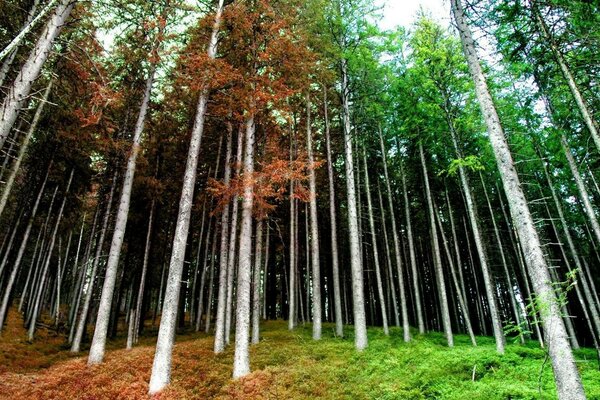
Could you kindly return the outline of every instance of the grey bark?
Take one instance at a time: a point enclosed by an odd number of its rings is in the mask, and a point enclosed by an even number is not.
[[[60,224],[72,181],[74,174],[74,169],[72,169],[69,178],[58,214],[52,234],[48,252],[44,267],[43,268],[41,282],[38,284],[39,290],[34,301],[33,310],[31,314],[31,319],[28,330],[28,340],[33,341],[35,332],[37,317],[39,313],[41,304],[42,290],[48,274],[48,270],[52,256],[52,252],[55,244],[58,229]]]
[[[309,168],[309,183],[310,197],[309,201],[310,215],[310,240],[312,275],[312,310],[313,332],[312,336],[314,340],[321,340],[321,334],[322,325],[321,294],[320,263],[319,236],[318,227],[316,183],[314,168],[315,161],[312,141],[311,116],[311,104],[309,96],[307,94],[307,120],[306,122],[307,148]]]
[[[522,246],[529,274],[536,293],[538,303],[542,304],[541,317],[550,358],[552,362],[559,399],[585,399],[586,397],[569,342],[567,333],[563,322],[542,250],[540,241],[518,176],[514,164],[500,121],[482,70],[470,29],[466,23],[463,8],[460,0],[451,0],[453,16],[457,24],[470,72],[475,83],[476,92],[488,130],[488,133],[508,201],[512,218]]]
[[[347,190],[348,224],[349,228],[350,256],[352,283],[353,309],[354,316],[355,344],[356,349],[360,351],[364,349],[368,346],[366,323],[363,276],[363,270],[359,237],[355,179],[353,153],[350,120],[349,97],[348,77],[347,68],[347,60],[342,59],[341,65],[342,75],[342,92],[343,122],[346,178]]]
[[[48,99],[53,84],[52,80],[46,88],[35,113],[33,119],[20,147],[19,153],[6,182],[0,200],[0,217],[2,214],[6,205],[16,177],[20,169],[21,164],[27,151],[29,143],[36,129],[45,105]]]
[[[447,341],[449,347],[453,347],[454,343],[448,304],[447,294],[446,289],[439,244],[438,235],[435,219],[435,213],[430,188],[428,175],[424,153],[422,144],[419,142],[419,151],[424,179],[426,196],[430,221],[431,238],[433,247],[433,252],[434,268],[437,286],[442,318],[442,325]]]
[[[101,230],[96,249],[95,255],[92,263],[92,267],[82,308],[77,324],[77,328],[71,344],[70,352],[80,352],[81,342],[86,328],[86,324],[90,306],[100,259],[104,245],[104,241],[107,230],[111,212],[115,189],[117,182],[117,178],[118,174],[115,172],[111,186]]]
[[[256,240],[255,257],[253,273],[252,288],[252,344],[256,344],[259,343],[260,337],[260,307],[261,303],[260,292],[260,283],[262,262],[263,230],[264,221],[262,219],[258,221],[256,229]]]
[[[387,190],[388,206],[390,212],[390,216],[394,249],[399,285],[400,301],[402,317],[403,335],[404,341],[407,342],[411,340],[409,327],[407,303],[405,290],[404,275],[401,258],[400,247],[400,241],[395,216],[393,197],[388,171],[386,150],[383,139],[381,128],[379,128],[379,138],[383,161],[384,176]],[[422,307],[419,293],[415,294],[415,303],[417,310],[417,316],[420,333],[423,326],[422,315]]]
[[[141,141],[155,73],[156,66],[153,62],[148,76],[138,118],[135,126],[133,142],[126,168],[116,220],[107,263],[105,277],[100,300],[94,333],[88,359],[88,365],[98,364],[103,361],[110,318],[115,285],[117,277],[119,260],[128,218],[131,196],[135,174],[137,158],[141,148]]]
[[[10,301],[10,295],[24,254],[28,243],[29,238],[41,199],[45,189],[52,163],[51,163],[48,168],[45,176],[30,214],[28,223],[24,234],[15,260],[5,288],[4,293],[0,307],[0,333],[2,330],[7,313],[8,308]]]
[[[505,340],[499,314],[493,279],[488,264],[488,258],[480,228],[476,204],[473,199],[472,191],[467,174],[463,165],[459,164],[459,175],[462,189],[466,200],[467,210],[476,248],[479,258],[484,284],[496,345],[496,351],[500,354],[504,353]],[[453,121],[448,108],[444,108],[446,114],[446,118],[455,151],[458,158],[462,158],[463,156],[457,140],[457,135]]]
[[[9,135],[11,129],[17,118],[19,112],[29,95],[34,81],[39,77],[41,70],[51,51],[54,40],[59,34],[63,26],[67,20],[77,0],[60,0],[52,16],[40,36],[37,42],[13,83],[10,87],[2,105],[0,108],[0,149]]]
[[[253,188],[255,126],[253,113],[246,121],[246,133],[244,153],[243,184],[243,195],[239,250],[239,264],[237,280],[237,296],[235,346],[233,370],[233,378],[237,379],[250,373],[249,347],[250,313],[250,294],[252,263],[252,222],[253,200]]]
[[[202,89],[199,98],[191,139],[183,182],[183,186],[174,238],[164,303],[149,388],[149,393],[154,394],[163,389],[170,381],[172,351],[174,342],[177,312],[182,272],[191,213],[200,146],[203,130],[208,98],[208,89]],[[217,41],[223,6],[223,0],[219,0],[208,48],[208,59],[215,59],[217,48]]]
[[[325,125],[326,147],[329,192],[329,207],[331,230],[330,228],[331,235],[330,239],[331,243],[333,292],[334,304],[335,332],[337,337],[343,337],[343,324],[341,298],[340,282],[339,263],[337,236],[337,221],[335,195],[334,176],[332,157],[332,152],[330,134],[330,124],[328,114],[327,90],[324,86],[324,115]]]
[[[225,341],[224,337],[225,327],[226,296],[227,286],[227,278],[229,226],[229,216],[230,206],[226,203],[221,215],[221,234],[219,258],[219,286],[217,300],[215,341],[214,344],[214,353],[221,353],[225,347]],[[231,169],[231,163],[233,127],[229,121],[227,124],[227,137],[226,152],[223,183],[226,187],[230,185]]]
[[[377,243],[372,201],[370,190],[370,186],[366,153],[363,148],[364,171],[365,177],[365,190],[367,198],[367,202],[369,222],[372,240],[372,247],[374,262],[378,296],[382,315],[382,321],[384,333],[385,335],[389,335],[386,304],[383,289],[383,285],[380,268],[378,247]]]

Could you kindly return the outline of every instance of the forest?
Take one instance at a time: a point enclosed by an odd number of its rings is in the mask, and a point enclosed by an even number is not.
[[[381,0],[1,0],[0,17],[0,399],[600,399],[600,3],[593,0],[431,0],[448,13],[443,21],[422,6],[408,24],[384,29],[380,21],[391,13]]]

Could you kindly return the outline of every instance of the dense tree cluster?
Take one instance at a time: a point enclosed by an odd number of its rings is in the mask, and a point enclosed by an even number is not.
[[[234,379],[250,373],[249,346],[260,341],[261,319],[286,319],[292,331],[299,322],[312,322],[313,340],[321,340],[322,322],[334,322],[336,336],[353,336],[358,351],[368,347],[366,326],[402,327],[404,342],[428,331],[443,331],[450,347],[455,333],[467,333],[476,347],[476,335],[493,335],[498,353],[504,353],[506,339],[537,340],[549,351],[560,399],[586,398],[571,349],[592,345],[600,352],[600,302],[598,298],[600,245],[598,166],[600,160],[598,63],[600,10],[595,2],[552,0],[450,0],[455,28],[447,29],[422,12],[411,27],[382,32],[377,26],[378,9],[368,0],[217,0],[193,6],[182,0],[141,1],[7,0],[0,3],[0,182],[0,331],[10,307],[19,308],[32,342],[41,323],[66,335],[72,353],[89,350],[88,365],[103,362],[107,340],[124,333],[130,349],[151,326],[159,329],[149,391],[158,392],[169,383],[173,346],[178,330],[213,332],[216,354],[235,343]],[[483,53],[475,37],[488,47]]]

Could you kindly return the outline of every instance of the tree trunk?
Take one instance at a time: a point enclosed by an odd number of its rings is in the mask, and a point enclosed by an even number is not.
[[[169,383],[170,379],[172,351],[174,343],[177,310],[186,245],[189,228],[200,146],[204,125],[208,96],[208,89],[202,89],[199,98],[183,181],[183,186],[174,238],[165,298],[157,342],[149,388],[149,394],[157,393]],[[218,34],[220,25],[223,6],[223,0],[219,0],[217,7],[214,23],[208,48],[208,59],[214,59],[216,55]]]
[[[321,292],[319,239],[316,190],[316,182],[314,168],[315,163],[313,151],[311,121],[311,104],[309,96],[307,94],[307,120],[306,122],[307,148],[309,168],[309,182],[310,198],[309,202],[310,214],[310,238],[311,252],[312,274],[312,304],[313,340],[321,340],[322,309]]]
[[[137,158],[141,148],[141,140],[156,70],[156,64],[152,63],[146,83],[138,117],[135,127],[133,141],[125,173],[113,235],[106,268],[106,272],[100,300],[94,333],[88,359],[88,365],[93,365],[101,363],[104,357],[109,322],[120,256],[128,219],[132,189],[135,175]],[[156,53],[159,41],[157,39],[152,52]]]
[[[346,181],[347,187],[348,224],[349,228],[350,257],[352,280],[352,288],[354,319],[355,337],[355,348],[360,351],[364,349],[368,346],[364,298],[363,270],[359,237],[355,179],[351,130],[350,122],[349,97],[349,92],[347,70],[347,60],[342,59],[342,96],[344,137]]]
[[[52,80],[47,86],[35,112],[33,119],[20,147],[19,153],[4,187],[0,201],[0,216],[1,216],[7,203],[8,198],[10,194],[16,177],[28,148],[29,143],[36,129],[45,105],[48,99],[53,84]]]
[[[31,52],[29,57],[21,69],[8,91],[0,110],[0,148],[2,147],[10,132],[12,127],[16,120],[20,110],[29,96],[33,83],[39,76],[43,66],[50,54],[54,40],[59,34],[67,20],[77,0],[60,0],[59,3]]]
[[[458,28],[470,71],[475,83],[476,92],[484,117],[504,187],[509,203],[510,211],[524,251],[526,262],[536,294],[538,304],[542,304],[541,316],[550,357],[552,361],[557,388],[559,399],[586,399],[578,370],[570,347],[566,330],[560,314],[555,293],[550,278],[547,265],[542,252],[541,245],[527,202],[525,198],[503,130],[479,62],[471,32],[466,23],[463,8],[460,0],[451,0],[452,9]]]
[[[252,223],[254,176],[254,156],[255,126],[253,113],[246,120],[246,133],[244,155],[243,182],[243,195],[239,250],[239,264],[237,280],[237,297],[235,346],[233,370],[233,378],[237,379],[250,373],[249,346],[250,312],[250,294],[252,263]]]
[[[447,296],[440,252],[438,236],[435,219],[435,213],[430,188],[429,181],[422,143],[419,143],[419,150],[424,179],[426,195],[430,220],[431,239],[433,246],[434,267],[442,317],[442,324],[447,340],[448,346],[453,347],[454,343],[449,311]]]
[[[227,289],[227,276],[229,232],[229,216],[230,206],[226,203],[221,215],[221,235],[219,259],[219,286],[217,299],[216,324],[214,347],[214,352],[219,353],[223,352],[225,347],[225,337],[224,339],[225,327],[226,295]],[[233,129],[232,125],[229,121],[227,124],[227,140],[223,182],[226,187],[230,185],[231,169],[231,159],[233,135]]]
[[[471,187],[464,167],[459,163],[459,175],[462,188],[465,197],[469,219],[478,255],[486,293],[496,346],[496,351],[500,354],[504,354],[505,339],[497,305],[495,286],[488,264],[488,259],[478,219],[477,207],[473,199]],[[462,158],[463,156],[458,144],[456,131],[448,109],[449,108],[445,107],[446,118],[455,151],[458,158]]]
[[[262,260],[262,246],[263,226],[264,222],[261,218],[258,222],[256,230],[256,242],[255,257],[252,286],[252,343],[255,344],[259,343],[260,337],[259,338],[260,322],[260,283]]]
[[[35,202],[30,214],[28,223],[19,248],[16,259],[15,259],[12,270],[7,282],[0,307],[0,333],[2,330],[10,302],[10,295],[26,248],[30,234],[41,199],[44,192],[47,181],[52,164],[52,161],[47,169],[46,174],[39,191]]]
[[[105,236],[108,229],[108,225],[110,218],[114,193],[117,183],[118,174],[115,172],[113,179],[104,217],[99,239],[97,244],[95,256],[93,260],[92,268],[88,285],[78,323],[75,335],[72,342],[70,352],[80,352],[81,342],[84,335],[86,327],[86,323],[92,298],[97,272],[104,243]]]
[[[372,247],[377,285],[377,290],[381,309],[383,328],[385,335],[389,335],[386,304],[383,290],[383,286],[380,269],[379,258],[379,254],[377,244],[374,216],[373,215],[373,209],[370,188],[366,151],[363,151],[365,182],[365,190],[367,198],[367,203],[369,218],[369,224],[371,232],[372,242]]]
[[[65,191],[62,203],[60,208],[58,214],[52,234],[47,256],[43,269],[39,285],[39,290],[35,300],[34,301],[33,310],[31,314],[31,319],[28,330],[28,340],[33,342],[36,325],[37,317],[39,313],[41,304],[42,291],[47,275],[58,230],[62,217],[64,209],[74,174],[74,169],[72,169],[69,178]]]
[[[335,197],[334,172],[333,168],[331,143],[330,134],[330,126],[328,113],[327,89],[324,85],[324,115],[325,125],[326,147],[328,175],[329,193],[329,207],[331,230],[331,239],[332,271],[334,307],[335,329],[336,336],[343,337],[343,324],[341,298],[339,268],[339,261],[337,237],[337,221]]]

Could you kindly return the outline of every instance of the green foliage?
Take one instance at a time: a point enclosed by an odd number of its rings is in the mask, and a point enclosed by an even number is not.
[[[455,176],[457,171],[461,168],[467,168],[473,171],[482,171],[486,169],[481,162],[479,157],[472,155],[461,158],[452,160],[447,170],[440,172],[440,174],[445,173],[450,176]]]

